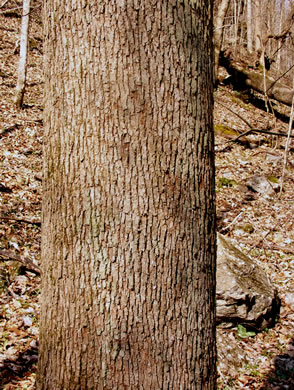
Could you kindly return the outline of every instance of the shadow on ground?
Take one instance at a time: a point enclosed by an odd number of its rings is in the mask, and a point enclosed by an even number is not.
[[[290,389],[288,390],[294,389],[294,337],[293,337],[287,348],[286,352],[275,356],[272,361],[272,369],[265,379],[262,389],[265,390],[269,390]]]
[[[19,354],[16,359],[8,359],[4,360],[2,367],[0,369],[0,388],[5,385],[14,381],[18,381],[25,377],[29,373],[36,371],[36,364],[38,357],[38,351],[36,347],[30,347],[30,348]]]

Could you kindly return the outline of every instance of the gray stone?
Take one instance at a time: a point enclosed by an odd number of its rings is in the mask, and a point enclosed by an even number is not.
[[[293,311],[294,309],[294,293],[292,292],[287,292],[285,295],[284,299],[286,304],[290,306]]]
[[[246,180],[246,184],[249,188],[258,193],[265,198],[270,198],[274,196],[275,194],[275,189],[276,185],[273,185],[277,183],[274,183],[270,182],[265,176],[259,175],[255,175]]]
[[[280,302],[276,289],[271,282],[262,268],[253,260],[238,249],[226,238],[222,235],[218,233],[217,266],[217,284],[216,293],[217,307],[216,311],[217,315],[217,324],[222,327],[234,326],[240,323],[246,326],[246,324],[252,327],[256,330],[260,330],[273,325],[279,312]]]

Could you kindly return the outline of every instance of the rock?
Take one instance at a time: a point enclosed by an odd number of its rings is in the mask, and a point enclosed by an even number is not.
[[[265,198],[271,198],[275,193],[275,189],[273,189],[277,186],[275,185],[264,176],[260,175],[255,175],[246,180],[246,184],[250,189],[260,194]]]
[[[283,156],[278,154],[277,155],[272,153],[267,153],[266,156],[266,161],[267,161],[275,166],[277,166],[278,162],[279,164],[283,158]]]
[[[287,292],[284,298],[285,299],[285,303],[290,306],[293,311],[294,309],[294,295],[293,291],[291,294],[291,292]]]
[[[222,235],[218,233],[217,266],[217,282],[216,293],[217,307],[216,311],[217,315],[217,324],[222,327],[226,327],[235,326],[239,323],[253,327],[256,330],[262,330],[273,325],[279,312],[280,302],[276,289],[272,284],[263,269],[254,261],[238,249],[227,239]]]
[[[31,317],[29,316],[24,316],[23,320],[23,324],[25,328],[30,327],[32,326],[33,322]]]

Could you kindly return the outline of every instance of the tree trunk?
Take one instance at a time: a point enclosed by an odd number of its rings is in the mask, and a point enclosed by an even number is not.
[[[216,19],[214,34],[214,38],[215,58],[215,69],[214,80],[216,81],[218,77],[219,57],[222,46],[223,38],[223,31],[224,19],[228,10],[228,8],[230,4],[230,0],[222,0],[219,6]]]
[[[256,51],[261,53],[262,49],[262,42],[263,38],[262,29],[262,9],[261,0],[256,0],[255,5],[255,47]]]
[[[118,389],[215,389],[216,370],[215,365],[215,222],[212,112],[213,108],[212,1],[152,1],[122,0],[65,2],[60,0],[45,0],[45,83],[44,186],[42,236],[42,291],[39,358],[37,390]]]
[[[236,51],[238,40],[238,32],[239,18],[239,14],[238,10],[239,8],[236,0],[233,1],[234,17],[234,41],[233,45],[234,47],[234,51]]]
[[[283,24],[285,17],[285,1],[281,1],[280,6],[279,4],[280,9],[279,20],[279,30],[278,32],[280,35],[283,31]],[[277,59],[277,68],[279,72],[282,72],[282,64],[281,60],[282,56],[282,48],[284,43],[279,40],[277,42],[278,46]]]
[[[252,53],[253,51],[253,41],[252,22],[252,0],[247,0],[247,48],[249,53]]]
[[[20,41],[20,53],[18,69],[18,77],[15,94],[15,103],[17,108],[21,108],[23,104],[23,100],[25,89],[26,78],[27,66],[27,61],[28,39],[29,20],[30,6],[30,0],[23,0],[23,12],[21,28]]]

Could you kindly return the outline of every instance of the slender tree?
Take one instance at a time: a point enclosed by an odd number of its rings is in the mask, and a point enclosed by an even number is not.
[[[276,5],[276,6],[280,8],[279,11],[279,21],[278,32],[280,35],[283,31],[283,22],[285,18],[285,1],[281,1],[281,3]],[[279,41],[278,40],[277,59],[277,67],[280,72],[282,69],[282,63],[281,58],[282,60],[282,54],[281,56],[282,51],[283,43]]]
[[[219,61],[219,57],[221,50],[223,41],[223,37],[224,21],[226,14],[230,5],[231,0],[221,0],[220,4],[219,4],[216,18],[214,34],[215,59],[215,80],[217,79],[218,73]]]
[[[44,179],[42,255],[42,292],[39,360],[37,389],[68,390],[83,389],[172,389],[176,390],[215,389],[215,256],[214,162],[213,157],[213,83],[212,0],[128,0],[84,1],[45,0],[45,90]]]
[[[20,53],[18,69],[18,76],[15,94],[15,103],[18,108],[22,107],[25,88],[27,68],[27,62],[28,40],[29,21],[30,5],[30,0],[23,0],[23,11],[21,28],[20,41]]]
[[[261,0],[256,0],[255,3],[255,28],[255,49],[260,52],[262,51],[263,34],[262,27],[262,12],[263,10]]]
[[[253,51],[253,33],[252,29],[253,25],[252,16],[252,0],[247,0],[247,48],[249,53],[252,53]]]

